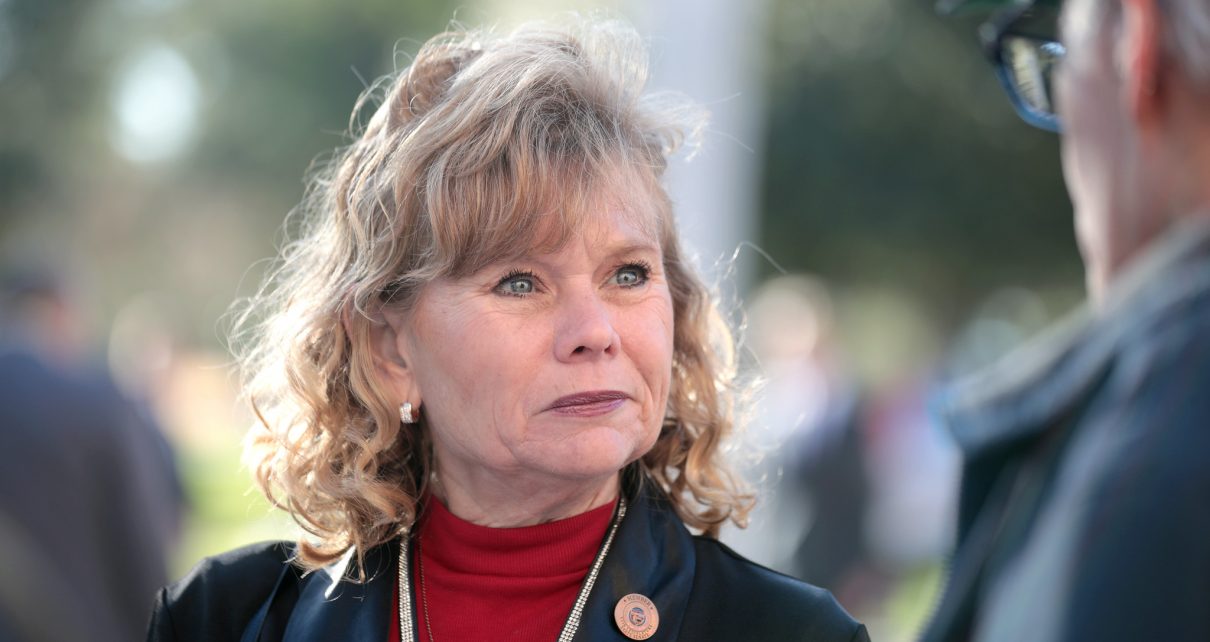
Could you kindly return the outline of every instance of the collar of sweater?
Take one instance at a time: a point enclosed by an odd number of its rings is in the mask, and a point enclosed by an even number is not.
[[[512,528],[494,528],[477,525],[457,517],[439,499],[431,498],[426,503],[419,530],[420,547],[426,562],[447,572],[461,575],[524,578],[557,577],[567,575],[582,576],[596,556],[613,513],[616,500],[576,516],[536,525]]]

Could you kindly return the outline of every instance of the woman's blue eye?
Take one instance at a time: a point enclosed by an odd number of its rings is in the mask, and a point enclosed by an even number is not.
[[[648,271],[646,267],[638,265],[629,265],[618,269],[615,275],[615,280],[617,284],[623,287],[633,287],[641,285],[648,279]]]
[[[497,290],[505,294],[517,296],[522,296],[530,294],[534,292],[536,288],[533,276],[528,274],[513,274],[503,278],[497,286]]]
[[[510,280],[508,285],[510,292],[518,294],[527,294],[532,292],[534,288],[532,280],[528,278],[517,278]]]

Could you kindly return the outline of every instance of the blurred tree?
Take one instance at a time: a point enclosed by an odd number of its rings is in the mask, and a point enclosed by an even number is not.
[[[76,45],[89,13],[90,3],[83,0],[1,0],[0,5],[0,118],[8,125],[0,129],[0,236],[16,223],[19,209],[26,203],[52,197],[61,186],[74,177],[69,171],[79,165],[65,163],[65,150],[72,150],[89,137],[83,134],[88,113],[102,87],[104,61],[85,56]]]
[[[169,316],[176,331],[189,343],[213,345],[221,340],[214,324],[240,288],[245,292],[259,282],[259,272],[247,266],[274,253],[273,241],[287,211],[302,198],[304,175],[313,160],[348,142],[349,112],[369,81],[406,64],[406,52],[445,27],[454,10],[449,0],[367,0],[340,4],[315,0],[244,2],[233,0],[108,0],[100,3],[77,0],[0,0],[0,116],[11,125],[0,130],[0,237],[5,255],[45,254],[92,279],[86,285],[99,309],[94,320],[110,318],[131,296],[148,291],[169,292],[174,304]],[[156,92],[156,77],[149,91],[126,98],[135,115],[121,114],[120,90],[131,69],[151,51],[170,53],[196,81],[198,95],[188,144],[173,156],[130,160],[117,144],[123,120],[152,117],[175,97]]]
[[[771,26],[770,110],[766,148],[764,246],[786,269],[811,271],[847,282],[871,283],[915,293],[946,322],[957,322],[981,295],[1007,283],[1048,289],[1078,286],[1081,278],[1070,213],[1058,162],[1058,139],[1018,122],[977,45],[975,23],[937,18],[929,0],[777,0]]]

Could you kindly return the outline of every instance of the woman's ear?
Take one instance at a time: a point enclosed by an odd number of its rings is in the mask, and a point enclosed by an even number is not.
[[[362,311],[346,310],[343,320],[347,333],[351,338],[351,315],[362,315],[368,323],[368,343],[375,372],[381,384],[392,392],[396,404],[410,402],[417,407],[420,402],[420,394],[410,362],[411,343],[407,328],[406,312],[393,308],[385,303],[375,300]]]

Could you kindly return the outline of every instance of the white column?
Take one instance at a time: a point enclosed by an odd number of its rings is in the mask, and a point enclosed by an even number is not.
[[[635,19],[639,32],[650,38],[652,58],[651,88],[681,91],[705,106],[712,113],[700,152],[688,162],[673,162],[668,179],[669,188],[678,213],[682,234],[697,253],[709,278],[717,277],[716,263],[730,259],[742,242],[756,242],[758,230],[758,181],[762,167],[764,53],[766,49],[767,0],[626,0],[625,13]],[[741,251],[736,286],[744,290],[756,255],[750,248]]]

